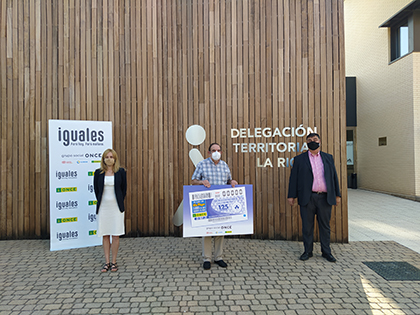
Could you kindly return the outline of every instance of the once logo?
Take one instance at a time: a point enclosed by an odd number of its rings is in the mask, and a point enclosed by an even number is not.
[[[95,143],[104,141],[104,130],[90,130],[88,127],[84,130],[73,130],[61,129],[61,127],[58,127],[58,141],[62,142],[64,146],[68,146],[73,143],[87,143],[91,142]]]
[[[102,157],[102,153],[98,152],[100,153],[87,153],[84,155],[86,159],[87,158],[100,158]]]
[[[56,192],[58,193],[71,192],[75,192],[77,191],[77,187],[65,187],[61,188],[56,188]]]
[[[91,206],[92,205],[96,205],[97,204],[97,200],[91,200],[93,201],[88,201],[88,205]]]
[[[93,230],[89,231],[89,236],[96,235],[97,235],[97,230]]]
[[[94,176],[94,171],[89,171],[88,174],[88,176]]]
[[[69,218],[57,218],[56,222],[59,223],[64,223],[77,222],[77,219],[79,218],[75,217],[71,217]]]

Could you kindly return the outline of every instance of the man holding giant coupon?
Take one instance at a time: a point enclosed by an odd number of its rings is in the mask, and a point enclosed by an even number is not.
[[[207,188],[209,188],[213,185],[225,185],[229,184],[233,187],[239,183],[232,179],[231,173],[227,163],[221,160],[221,149],[220,145],[216,143],[212,143],[209,148],[208,154],[208,158],[198,163],[195,171],[192,176],[192,185],[203,185]],[[206,271],[211,268],[211,257],[212,253],[211,238],[210,236],[207,237],[203,237],[203,267]],[[225,269],[228,265],[222,260],[224,236],[215,236],[214,241],[215,245],[214,262]]]

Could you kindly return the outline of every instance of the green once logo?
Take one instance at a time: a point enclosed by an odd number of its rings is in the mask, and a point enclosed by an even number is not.
[[[62,187],[60,188],[56,188],[56,192],[58,193],[71,192],[75,192],[77,191],[77,187]]]
[[[57,218],[56,222],[59,223],[64,223],[75,222],[79,221],[77,219],[77,217],[71,217],[69,218]]]
[[[97,233],[97,230],[92,230],[90,231],[89,232],[89,236],[94,235],[98,234]]]
[[[94,172],[93,171],[89,171],[88,174],[88,176],[94,176]]]
[[[97,201],[95,200],[93,201],[88,201],[88,205],[96,205],[97,203]]]

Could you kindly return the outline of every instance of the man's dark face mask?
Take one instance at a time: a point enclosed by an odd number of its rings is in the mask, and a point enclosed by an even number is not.
[[[314,141],[312,141],[307,144],[309,149],[311,150],[315,150],[319,148],[320,144]]]

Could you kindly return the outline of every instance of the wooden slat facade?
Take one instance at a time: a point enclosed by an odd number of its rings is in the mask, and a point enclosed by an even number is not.
[[[298,206],[289,207],[286,198],[290,167],[257,168],[257,158],[277,160],[278,153],[236,153],[232,144],[251,140],[231,137],[231,128],[278,128],[303,126],[316,127],[322,138],[323,150],[334,155],[343,195],[341,206],[334,207],[331,225],[333,242],[348,242],[346,170],[344,41],[343,0],[50,0],[0,0],[0,161],[1,173],[0,196],[0,239],[49,237],[49,210],[48,119],[113,121],[114,146],[128,172],[129,187],[126,202],[126,232],[130,236],[181,235],[182,230],[172,224],[172,217],[182,199],[182,186],[189,184],[194,168],[187,155],[192,146],[185,140],[185,130],[196,123],[205,128],[207,135],[205,142],[197,147],[205,156],[209,144],[215,141],[220,143],[224,151],[223,158],[230,166],[237,182],[254,185],[255,238],[299,240],[301,228]],[[297,152],[287,152],[280,156],[291,159]],[[296,142],[302,139],[295,136],[287,140]],[[260,142],[265,143],[273,140],[261,138]]]

